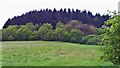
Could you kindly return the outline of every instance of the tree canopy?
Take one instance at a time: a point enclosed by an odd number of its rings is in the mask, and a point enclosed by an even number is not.
[[[52,24],[50,25],[52,25],[54,29],[56,25],[56,22],[60,21],[65,24],[69,22],[68,21],[72,20],[76,20],[81,21],[85,24],[93,25],[93,26],[97,27],[101,27],[104,23],[104,21],[108,20],[110,16],[108,15],[101,15],[98,13],[97,12],[94,16],[92,13],[92,12],[84,10],[85,11],[82,11],[78,9],[74,10],[75,9],[69,9],[68,7],[68,11],[66,8],[64,9],[61,8],[60,10],[56,10],[55,7],[53,10],[49,9],[42,9],[38,11],[36,10],[31,11],[26,13],[19,16],[15,16],[12,18],[7,20],[4,26],[2,27],[4,28],[8,27],[10,25],[24,25],[29,22],[33,22],[33,24],[42,24],[47,22]]]
[[[87,25],[87,23],[85,26],[81,21],[73,20],[71,21],[68,22],[70,23],[63,24],[61,21],[57,22],[56,26],[54,29],[53,26],[49,23],[45,23],[42,25],[35,25],[31,22],[27,23],[24,25],[18,25],[20,26],[14,25],[10,25],[6,28],[2,29],[3,33],[2,34],[2,40],[5,41],[17,41],[15,40],[22,41],[37,40],[57,41],[71,42],[76,43],[82,43],[81,41],[85,36],[93,34],[96,34],[97,28],[91,25]],[[90,42],[90,44],[98,44],[96,43],[98,39],[97,38],[94,38],[94,42]],[[87,27],[88,31],[86,33],[86,29]],[[83,44],[87,43],[88,39],[87,41]],[[91,38],[92,37],[88,38],[91,39]],[[90,28],[92,27],[93,29]],[[94,32],[92,31],[96,31]],[[93,36],[95,37],[95,35]],[[84,29],[83,27],[84,26]]]
[[[120,15],[116,15],[112,17],[112,18],[107,21],[106,22],[105,24],[106,28],[104,29],[106,29],[104,34],[103,35],[103,40],[102,44],[104,44],[106,46],[104,55],[103,56],[104,59],[108,61],[110,61],[115,64],[120,64]]]

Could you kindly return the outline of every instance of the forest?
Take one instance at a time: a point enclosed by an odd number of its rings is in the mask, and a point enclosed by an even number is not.
[[[35,10],[27,12],[26,13],[19,16],[14,16],[14,17],[10,19],[10,18],[8,19],[3,27],[4,28],[8,27],[10,25],[17,25],[15,24],[20,25],[24,25],[29,22],[32,22],[34,24],[41,24],[46,23],[46,22],[51,24],[53,27],[54,29],[55,27],[57,22],[60,21],[65,24],[72,20],[77,20],[83,22],[83,24],[87,24],[92,25],[99,28],[100,27],[104,24],[104,22],[110,18],[110,15],[105,14],[103,15],[99,15],[101,14],[97,13],[94,15],[93,16],[92,12],[85,10],[82,11],[78,9],[69,9],[71,8],[65,9],[67,8],[62,9],[62,7],[60,10],[56,10],[55,7],[53,10],[49,9],[42,9],[38,11],[39,10]]]
[[[8,19],[3,27],[3,36],[2,40],[5,41],[12,41],[19,40],[17,41],[32,40],[39,40],[56,41],[72,42],[74,43],[91,44],[93,44],[98,45],[101,40],[101,35],[98,34],[105,32],[100,28],[103,26],[104,22],[108,20],[110,17],[110,15],[101,15],[98,13],[97,12],[94,16],[92,13],[92,12],[84,10],[85,11],[82,11],[78,9],[74,10],[75,9],[69,9],[64,8],[64,9],[57,10],[54,8],[53,10],[49,9],[42,9],[39,11],[36,10],[32,11],[26,13],[21,15],[22,16],[15,16],[11,19]]]

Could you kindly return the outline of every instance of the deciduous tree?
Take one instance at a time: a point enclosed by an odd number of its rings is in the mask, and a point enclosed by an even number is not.
[[[120,64],[120,15],[116,15],[112,17],[112,18],[105,22],[106,28],[106,30],[104,34],[103,35],[103,40],[102,45],[103,43],[106,47],[104,55],[101,57],[108,61],[110,61],[115,64]]]

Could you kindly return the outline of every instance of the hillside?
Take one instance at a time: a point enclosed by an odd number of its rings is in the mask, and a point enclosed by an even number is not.
[[[112,63],[103,61],[101,60],[99,60],[101,55],[103,54],[102,49],[105,47],[100,46],[96,46],[84,45],[71,43],[59,42],[54,42],[50,41],[52,42],[46,41],[14,41],[16,42],[12,41],[13,42],[8,41],[10,42],[3,42],[3,61],[2,59],[3,66],[22,66],[20,65],[25,66],[106,66],[113,65]]]

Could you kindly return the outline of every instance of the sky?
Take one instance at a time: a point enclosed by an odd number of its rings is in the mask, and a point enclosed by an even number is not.
[[[34,10],[40,10],[41,8],[43,9],[48,8],[52,9],[56,8],[58,10],[61,8],[69,8],[74,9],[85,10],[90,11],[94,14],[96,13],[100,13],[101,15],[109,13],[106,11],[108,10],[112,11],[116,10],[117,12],[118,8],[118,3],[120,0],[0,0],[0,28],[1,30],[3,26],[8,19],[9,18],[13,18],[15,16],[22,15],[24,13]]]

